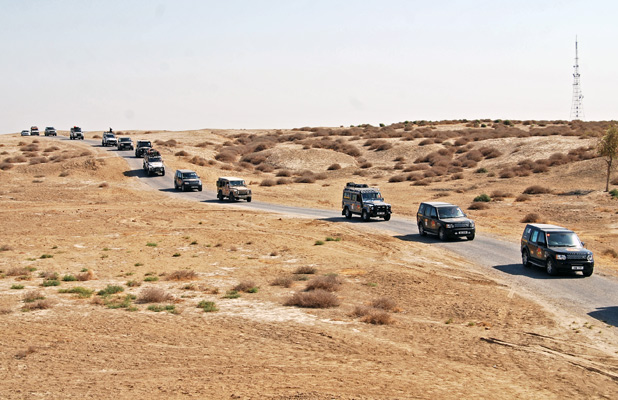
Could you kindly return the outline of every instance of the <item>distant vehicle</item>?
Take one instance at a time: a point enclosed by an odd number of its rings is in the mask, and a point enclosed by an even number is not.
[[[473,240],[475,236],[475,224],[473,220],[469,219],[463,211],[457,206],[449,203],[441,202],[424,202],[420,204],[417,214],[417,221],[419,234],[423,236],[430,234],[438,235],[439,239],[443,241],[449,238],[456,238],[465,237],[469,240]]]
[[[30,136],[30,131],[28,130],[22,130],[21,132],[21,136]]]
[[[202,182],[196,172],[191,170],[180,169],[176,171],[174,179],[174,186],[176,190],[181,189],[183,192],[187,190],[197,189],[198,191],[202,191]]]
[[[352,182],[348,182],[343,190],[342,203],[342,214],[348,219],[352,218],[353,213],[360,215],[363,221],[369,221],[371,217],[378,217],[382,218],[386,221],[390,220],[391,216],[391,205],[385,202],[378,188],[371,188],[366,184],[357,184]]]
[[[55,128],[53,127],[46,127],[44,133],[45,136],[57,136],[57,133]]]
[[[33,136],[39,136],[39,130],[37,126],[31,126],[30,131],[30,135]]]
[[[76,140],[81,139],[79,140],[84,140],[84,136],[82,131],[80,127],[75,126],[70,129],[70,139],[72,140]]]
[[[563,227],[546,224],[527,224],[522,235],[521,244],[522,264],[526,267],[533,265],[544,267],[549,275],[555,275],[562,271],[581,271],[586,278],[593,274],[594,266],[593,252],[584,248],[584,244],[574,232]]]
[[[217,197],[221,202],[226,197],[231,201],[235,201],[241,199],[251,202],[252,198],[252,191],[247,186],[244,180],[240,178],[232,177],[219,177],[216,183],[217,189]]]
[[[102,139],[102,146],[116,146],[118,145],[118,141],[116,137],[113,133],[104,133]]]
[[[143,168],[149,176],[155,174],[163,176],[165,175],[165,167],[162,159],[158,151],[155,155],[154,153],[145,155],[143,161]]]
[[[117,148],[119,150],[124,150],[128,149],[129,150],[133,150],[134,148],[133,143],[131,138],[127,137],[123,137],[118,139]]]
[[[136,144],[135,151],[135,157],[143,157],[145,152],[152,148],[152,145],[150,141],[140,140],[138,140]]]

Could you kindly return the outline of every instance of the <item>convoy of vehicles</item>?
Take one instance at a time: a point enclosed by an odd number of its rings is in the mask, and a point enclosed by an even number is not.
[[[225,198],[233,202],[242,199],[248,202],[252,202],[252,191],[247,186],[243,179],[235,177],[219,177],[216,183],[217,191],[217,197],[221,202]]]
[[[594,266],[594,258],[592,252],[584,248],[584,244],[574,232],[563,227],[546,224],[528,224],[525,228],[521,240],[521,247],[522,263],[524,267],[529,267],[533,265],[541,267],[545,269],[549,275],[555,275],[561,272],[566,272],[581,271],[587,278],[593,274]]]
[[[82,131],[80,127],[75,126],[70,129],[70,136],[69,136],[71,140],[84,140],[84,136]]]
[[[458,206],[449,203],[441,202],[422,202],[419,207],[417,214],[417,224],[419,233],[422,237],[428,234],[436,235],[443,241],[449,238],[456,238],[465,237],[469,240],[473,240],[475,236],[475,225],[474,221],[468,218]]]
[[[187,190],[197,189],[198,191],[202,191],[202,182],[201,180],[195,171],[183,169],[176,170],[174,178],[174,186],[176,190],[182,190],[183,192]]]
[[[118,139],[117,144],[117,149],[120,150],[133,150],[134,148],[133,143],[131,138],[127,137],[122,137]]]
[[[57,136],[57,133],[55,128],[53,127],[46,127],[44,133],[45,136]]]
[[[378,217],[382,218],[386,221],[390,220],[391,216],[391,205],[385,202],[378,188],[371,188],[366,184],[357,184],[352,182],[348,182],[343,191],[342,202],[342,215],[349,219],[355,214],[360,215],[363,221],[368,221],[373,217]]]

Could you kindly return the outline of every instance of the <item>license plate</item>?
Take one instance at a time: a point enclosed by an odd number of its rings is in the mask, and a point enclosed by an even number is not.
[[[572,266],[572,270],[579,271],[583,270],[585,268],[582,266]]]
[[[377,215],[383,215],[386,213],[384,212],[377,212]]]
[[[465,235],[469,234],[469,231],[460,231],[456,233],[459,235]]]

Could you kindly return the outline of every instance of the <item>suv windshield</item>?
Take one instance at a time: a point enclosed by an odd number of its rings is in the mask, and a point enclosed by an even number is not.
[[[183,179],[197,179],[198,177],[196,173],[195,172],[192,172],[188,173],[183,173],[182,176]]]
[[[438,208],[438,212],[439,218],[453,218],[464,217],[464,214],[460,208],[455,206],[453,207],[444,207]]]
[[[380,192],[366,192],[362,193],[362,199],[365,200],[381,200],[382,198],[380,194]]]
[[[231,181],[229,182],[230,186],[245,186],[245,182],[241,180],[239,181]]]
[[[139,146],[137,147],[151,147],[151,142],[147,141],[138,141],[137,145]]]
[[[575,233],[569,232],[565,232],[563,233],[547,233],[547,239],[548,247],[581,247],[581,243],[579,239]]]
[[[153,157],[149,157],[149,161],[152,162],[161,162],[162,160],[160,156],[151,156]]]
[[[132,140],[129,138],[121,138],[120,141],[123,142],[129,142]]]

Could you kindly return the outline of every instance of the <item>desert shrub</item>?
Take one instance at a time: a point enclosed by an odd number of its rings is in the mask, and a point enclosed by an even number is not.
[[[97,295],[102,296],[107,296],[122,292],[124,291],[124,288],[120,286],[114,285],[107,285],[107,287],[97,292]]]
[[[13,168],[13,164],[8,162],[1,162],[0,165],[0,170],[7,170]]]
[[[74,275],[70,274],[66,274],[68,275],[64,275],[62,278],[63,281],[77,281],[77,279]]]
[[[48,280],[44,280],[41,285],[41,286],[46,287],[54,286],[58,286],[61,284],[59,280],[54,279],[50,279]]]
[[[525,194],[546,194],[551,192],[551,190],[542,186],[538,185],[534,185],[527,188],[522,192]]]
[[[137,299],[137,303],[158,303],[174,299],[173,296],[164,291],[163,289],[155,287],[149,287],[141,290]]]
[[[229,299],[235,299],[241,297],[240,293],[238,291],[234,290],[228,290],[224,296],[222,297]]]
[[[290,177],[292,176],[292,172],[288,170],[279,170],[276,174],[277,177]]]
[[[491,198],[498,199],[512,197],[512,194],[501,190],[496,190],[491,193]]]
[[[215,155],[215,159],[218,161],[226,163],[233,162],[235,162],[237,158],[237,153],[227,150],[229,151],[223,151],[222,149],[222,151]]]
[[[549,169],[549,167],[547,165],[538,163],[537,165],[536,163],[532,170],[533,173],[543,173],[548,171]]]
[[[316,268],[312,266],[301,266],[297,268],[296,269],[293,273],[296,274],[313,274],[317,273],[317,268]]]
[[[488,195],[483,193],[483,194],[480,195],[475,197],[473,200],[473,202],[489,202],[491,201],[491,197]]]
[[[273,186],[274,186],[278,183],[273,179],[265,179],[261,181],[260,186],[270,187]]]
[[[389,182],[393,183],[402,182],[406,180],[406,175],[400,174],[399,175],[395,175],[390,177],[388,181]]]
[[[57,292],[61,293],[65,293],[76,294],[81,298],[87,298],[91,297],[94,291],[83,287],[78,286],[68,289],[61,289]]]
[[[159,280],[159,277],[157,276],[152,275],[148,276],[145,276],[144,281],[147,282],[155,282]]]
[[[183,281],[197,279],[197,274],[195,271],[191,270],[178,270],[171,273],[166,276],[166,280],[173,281]]]
[[[397,305],[395,301],[392,299],[388,297],[381,297],[377,299],[376,299],[371,302],[371,307],[387,311],[394,311],[397,309]]]
[[[155,312],[159,312],[166,311],[173,314],[177,314],[178,312],[175,307],[175,305],[148,305],[147,310]]]
[[[175,153],[174,155],[177,156],[189,156],[191,155],[187,152],[183,150],[180,151]]]
[[[204,166],[208,165],[208,161],[205,159],[199,156],[194,156],[188,161],[191,163],[200,166]]]
[[[485,202],[474,202],[467,208],[470,210],[484,210],[489,208],[489,205]]]
[[[141,282],[137,280],[129,280],[131,281],[127,281],[126,284],[129,287],[137,287],[141,286]]]
[[[53,306],[53,302],[51,300],[47,299],[41,299],[43,300],[32,301],[34,302],[27,303],[22,307],[22,311],[42,310],[51,308]]]
[[[30,303],[38,300],[42,300],[46,298],[42,294],[39,290],[31,290],[27,292],[22,296],[22,301],[25,303]]]
[[[612,197],[613,198],[618,198],[618,189],[613,189],[609,191],[609,193]]]
[[[218,308],[217,308],[215,303],[211,301],[207,301],[203,300],[198,303],[197,307],[203,309],[204,312],[214,312],[218,311]]]
[[[306,174],[308,175],[303,175],[295,178],[294,181],[294,182],[299,183],[315,183],[316,180],[314,176],[312,175],[310,175]]]
[[[420,142],[419,141],[419,146],[423,146],[427,145],[432,144],[434,143],[433,139],[425,139]]]
[[[496,158],[502,155],[502,154],[497,148],[491,147],[481,147],[479,150],[483,156],[487,159]]]
[[[30,274],[30,270],[28,268],[24,267],[13,267],[8,270],[5,274],[7,276],[19,276],[28,275]]]
[[[388,325],[393,324],[396,322],[391,315],[387,312],[382,310],[372,309],[365,315],[361,319],[362,322],[368,323],[376,325]]]
[[[286,178],[280,178],[276,180],[277,185],[283,185],[292,183],[292,181],[290,179]]]
[[[294,280],[290,277],[279,277],[275,279],[271,282],[271,286],[279,286],[287,288],[290,288],[293,284]]]
[[[340,287],[342,283],[341,279],[335,275],[328,275],[324,276],[317,276],[312,279],[308,282],[306,286],[305,291],[310,291],[320,289],[328,291],[337,291]]]
[[[539,215],[535,213],[529,213],[520,220],[521,223],[536,223],[541,222],[541,219]]]
[[[239,292],[253,293],[257,292],[258,288],[256,284],[252,281],[242,281],[234,287],[233,290]]]
[[[14,284],[9,288],[15,290],[19,290],[24,289],[24,285],[18,284]]]
[[[360,166],[360,168],[366,169],[368,168],[370,168],[374,165],[372,163],[368,162],[363,162]]]
[[[508,169],[503,169],[503,170],[499,172],[499,177],[503,179],[508,179],[512,178],[516,176],[515,172],[511,169],[510,169],[506,168]]]
[[[529,201],[531,197],[526,194],[522,194],[518,196],[517,196],[515,200],[517,202],[522,202]]]
[[[618,177],[615,178],[610,181],[610,184],[614,185],[618,185]]]
[[[306,308],[324,308],[337,307],[340,303],[340,302],[337,296],[325,290],[318,289],[310,292],[297,292],[288,300],[283,304],[287,306],[296,306]]]
[[[78,274],[76,277],[78,281],[86,281],[94,279],[94,274],[91,270],[87,270]]]

